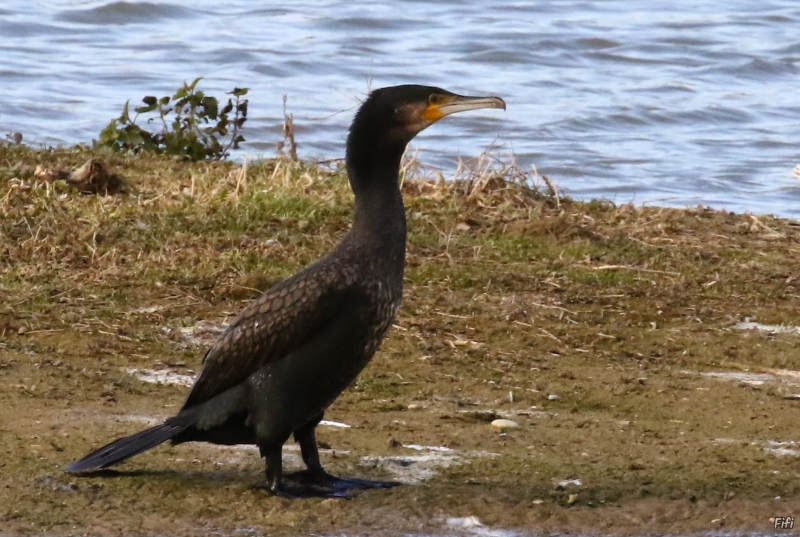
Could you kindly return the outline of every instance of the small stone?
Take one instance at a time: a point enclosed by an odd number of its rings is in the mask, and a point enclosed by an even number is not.
[[[508,429],[515,429],[521,427],[517,422],[507,419],[496,419],[491,422],[491,426],[497,429],[503,430]]]
[[[474,516],[468,517],[457,517],[448,518],[446,521],[448,526],[454,527],[458,527],[467,529],[474,528],[478,528],[484,526],[478,518]]]
[[[577,502],[578,498],[578,494],[569,494],[567,503],[569,504],[567,505],[572,505]]]
[[[18,335],[22,335],[26,333],[28,330],[26,326],[20,326],[17,332]]]
[[[536,505],[540,505],[544,503],[544,501],[540,499],[537,499],[532,501],[532,504]]]
[[[556,394],[552,394],[548,395],[548,400],[553,401],[561,400],[562,398],[560,395]]]
[[[419,410],[424,408],[424,406],[419,404],[409,404],[407,407],[408,410]]]

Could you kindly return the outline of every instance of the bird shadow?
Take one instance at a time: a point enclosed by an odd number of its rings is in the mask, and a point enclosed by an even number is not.
[[[267,486],[263,476],[251,471],[242,470],[238,471],[223,470],[203,471],[193,471],[169,469],[159,470],[129,470],[103,469],[90,472],[77,473],[76,476],[106,479],[121,479],[150,478],[163,480],[175,483],[192,483],[196,485],[210,484],[217,485],[240,485],[252,490],[258,490],[273,495]],[[284,479],[288,491],[291,491],[288,497],[314,497],[331,498],[335,497],[349,499],[356,496],[369,489],[378,488],[393,488],[401,483],[330,477],[336,481],[326,488],[306,483],[306,471],[286,472]]]
[[[177,470],[173,469],[155,470],[124,470],[104,469],[83,473],[77,473],[81,477],[89,477],[105,479],[118,479],[148,477],[177,481],[207,482],[218,484],[239,484],[248,486],[252,488],[258,488],[264,477],[252,471],[241,470],[237,471],[223,470],[201,471]]]

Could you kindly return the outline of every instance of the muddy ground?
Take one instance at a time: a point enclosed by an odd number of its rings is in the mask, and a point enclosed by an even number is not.
[[[410,230],[404,305],[384,345],[356,383],[334,403],[318,431],[325,466],[335,474],[400,480],[403,487],[366,493],[353,500],[287,500],[271,497],[259,487],[264,469],[256,450],[199,445],[161,446],[98,476],[65,475],[59,468],[97,447],[174,414],[183,402],[204,351],[221,328],[257,293],[325,253],[347,232],[352,200],[342,170],[279,159],[248,164],[188,164],[152,157],[122,156],[85,150],[35,150],[0,145],[0,524],[0,533],[14,535],[302,535],[497,534],[500,530],[613,534],[678,533],[699,530],[773,531],[770,517],[800,515],[800,274],[800,225],[794,221],[709,210],[619,206],[604,202],[580,203],[521,185],[537,179],[485,159],[461,169],[453,182],[425,176],[411,162],[404,184]],[[92,157],[117,174],[122,188],[106,195],[82,194],[60,178]],[[299,468],[299,451],[287,445],[285,465]],[[497,419],[513,420],[519,427],[499,429],[490,424]]]

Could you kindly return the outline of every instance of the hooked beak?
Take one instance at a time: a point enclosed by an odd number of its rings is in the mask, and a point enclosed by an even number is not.
[[[448,95],[446,96],[441,96],[439,101],[435,103],[430,103],[423,114],[427,121],[434,122],[445,116],[455,113],[472,110],[487,108],[506,109],[506,105],[503,99],[494,96],[488,97],[474,97],[455,95]]]

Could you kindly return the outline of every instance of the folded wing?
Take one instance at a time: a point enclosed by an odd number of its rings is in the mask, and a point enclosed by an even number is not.
[[[324,259],[305,270],[277,284],[248,305],[239,316],[225,331],[205,356],[202,369],[183,408],[187,408],[201,403],[228,389],[241,383],[265,364],[283,357],[307,341],[337,315],[348,296],[348,274],[342,272],[341,266],[331,266]]]

